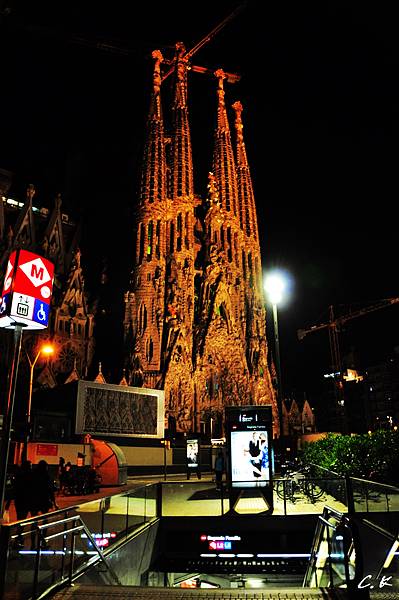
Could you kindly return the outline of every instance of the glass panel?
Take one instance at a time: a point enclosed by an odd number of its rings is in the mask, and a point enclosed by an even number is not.
[[[103,527],[103,512],[102,508],[104,507],[105,499],[100,499],[89,502],[81,503],[77,508],[77,512],[81,517],[86,526],[93,535],[98,533],[102,531]]]
[[[144,487],[137,490],[131,491],[128,496],[128,512],[127,525],[130,531],[134,530],[145,522],[146,500],[146,488]]]
[[[157,517],[157,485],[150,485],[141,487],[135,490],[89,502],[79,505],[78,512],[86,525],[94,537],[100,541],[100,545],[107,547],[129,533],[149,520]]]
[[[226,513],[230,507],[226,490],[218,491],[214,482],[196,481],[198,482],[176,483],[162,483],[162,516],[217,516]]]
[[[293,514],[321,514],[326,505],[330,506],[340,512],[347,512],[346,486],[344,479],[332,479],[286,478],[286,479],[273,479],[274,501],[274,515]]]
[[[102,540],[102,544],[108,547],[112,541],[119,540],[127,534],[128,523],[127,521],[129,496],[124,494],[106,498],[103,504],[103,527],[101,531]],[[141,518],[141,523],[143,522],[143,518]]]
[[[147,522],[152,520],[158,516],[158,498],[159,488],[157,484],[153,485],[149,485],[145,487],[146,492],[145,499],[145,519]]]
[[[157,502],[158,486],[152,484],[128,492],[84,503],[66,510],[59,514],[29,520],[18,525],[14,524],[8,526],[10,531],[10,539],[4,600],[29,599],[36,584],[37,594],[43,593],[48,587],[66,578],[69,572],[72,548],[72,534],[65,530],[74,526],[80,526],[79,516],[92,535],[98,547],[105,548],[115,542],[147,521],[157,516]],[[98,555],[85,531],[79,530],[75,536],[75,548],[73,566],[75,570],[92,559],[97,561]],[[39,527],[47,523],[49,527],[41,529],[41,542],[40,561],[38,551]],[[34,581],[34,573],[39,560],[39,568],[37,582]],[[66,518],[77,517],[75,521],[68,520],[67,524],[58,522]]]
[[[353,493],[355,509],[356,512],[379,513],[387,513],[399,510],[399,489],[392,486],[360,479],[356,478],[351,478],[351,482]]]

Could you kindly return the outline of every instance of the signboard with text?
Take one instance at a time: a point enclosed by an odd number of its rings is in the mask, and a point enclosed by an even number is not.
[[[26,250],[21,249],[13,252],[10,256],[7,264],[2,294],[0,298],[0,327],[7,328],[13,328],[17,324],[23,325],[27,329],[45,329],[48,325],[54,273],[54,266],[52,262],[38,255]]]
[[[187,465],[188,469],[199,469],[199,439],[187,439],[186,453]]]
[[[58,445],[56,444],[37,444],[36,447],[36,455],[41,456],[57,456],[58,454]]]
[[[271,462],[272,450],[271,444],[272,436],[272,408],[268,405],[251,405],[247,406],[231,406],[225,407],[225,417],[229,462],[229,476],[231,497],[230,498],[231,506],[240,497],[244,489],[254,489],[263,496],[269,511],[273,510],[273,491]]]

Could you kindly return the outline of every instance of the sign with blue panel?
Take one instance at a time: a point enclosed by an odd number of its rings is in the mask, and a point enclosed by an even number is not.
[[[14,328],[16,324],[23,325],[25,329],[43,329],[48,326],[54,271],[54,265],[47,259],[26,250],[17,250],[10,255],[6,269],[2,294],[0,298],[0,327],[7,328]]]

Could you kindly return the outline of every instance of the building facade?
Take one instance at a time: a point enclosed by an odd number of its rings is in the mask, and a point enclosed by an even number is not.
[[[274,436],[279,434],[276,398],[269,371],[264,300],[262,288],[262,270],[255,200],[243,136],[242,105],[237,101],[233,106],[235,117],[235,141],[233,145],[226,107],[224,86],[225,72],[216,70],[216,103],[217,121],[214,138],[212,171],[208,176],[208,195],[202,200],[194,190],[194,173],[187,99],[187,72],[189,68],[183,44],[176,44],[171,133],[166,137],[161,100],[162,55],[158,50],[153,53],[154,73],[141,183],[136,214],[136,241],[134,263],[129,290],[125,293],[125,335],[126,369],[129,385],[163,389],[165,393],[166,426],[172,430],[201,432],[217,437],[222,434],[224,407],[228,405],[272,404],[274,417]]]
[[[87,304],[84,280],[78,244],[80,235],[79,226],[62,211],[62,204],[60,196],[56,196],[52,210],[40,208],[34,204],[35,190],[33,185],[28,186],[25,200],[21,202],[8,197],[8,190],[12,181],[5,171],[1,171],[0,179],[0,276],[5,273],[8,257],[15,250],[21,248],[32,251],[52,261],[55,266],[55,273],[49,327],[44,330],[24,333],[19,380],[29,379],[29,366],[26,354],[33,361],[44,341],[51,342],[54,347],[54,357],[46,363],[39,359],[35,373],[35,382],[44,387],[54,387],[58,384],[85,376],[93,358],[94,348],[94,317]],[[0,379],[4,383],[7,376],[13,343],[13,336],[11,331],[0,330]],[[28,393],[27,381],[19,381],[23,396]],[[1,385],[0,394],[5,395],[6,385]]]
[[[282,406],[283,420],[283,432],[284,436],[298,437],[304,434],[314,433],[316,431],[315,418],[313,411],[307,399],[305,398],[299,402],[295,399],[290,400],[290,399],[284,401]]]

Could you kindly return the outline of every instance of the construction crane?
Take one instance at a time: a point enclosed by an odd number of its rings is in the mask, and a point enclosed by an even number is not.
[[[128,56],[134,51],[126,44],[124,45],[112,40],[106,39],[92,39],[78,35],[71,35],[60,30],[56,30],[46,27],[34,25],[20,25],[21,28],[27,30],[31,33],[42,36],[52,37],[67,43],[84,46],[115,55]],[[193,56],[216,36],[228,23],[234,19],[247,7],[248,1],[243,1],[227,16],[206,35],[189,50],[185,51],[183,58],[187,61],[189,70],[203,74],[214,76],[214,70],[203,67],[190,64]],[[166,79],[174,72],[175,66],[175,59],[164,59],[163,64],[169,67],[166,72],[162,75],[162,82]],[[241,77],[239,74],[226,72],[224,70],[224,74],[228,83],[236,83],[240,81]],[[2,14],[0,7],[0,19]]]
[[[247,2],[244,2],[235,8],[236,9],[224,19],[209,33],[204,37],[192,48],[184,53],[184,58],[188,61],[205,45],[211,41],[220,31],[246,7]],[[208,68],[191,65],[190,70],[204,74],[214,75],[214,71]],[[224,72],[226,79],[229,83],[235,83],[239,81],[241,77],[237,74]],[[173,73],[174,69],[173,65],[162,77],[162,82]]]
[[[341,377],[342,371],[341,356],[339,344],[339,333],[343,324],[350,320],[370,313],[395,304],[399,302],[398,296],[393,298],[383,299],[367,307],[353,311],[335,318],[333,305],[329,307],[329,321],[327,322],[312,326],[307,329],[301,329],[297,330],[298,339],[301,341],[309,334],[324,329],[328,329],[331,355],[332,361],[333,378],[336,384],[335,390],[337,401],[342,408],[344,407],[344,391]]]
[[[355,311],[351,311],[344,315],[337,317],[334,316],[334,306],[329,306],[329,321],[321,324],[312,326],[307,329],[301,329],[297,330],[298,340],[303,340],[305,336],[311,333],[327,328],[329,329],[329,335],[332,360],[332,366],[334,370],[340,372],[341,370],[341,361],[340,356],[338,334],[343,324],[350,320],[398,303],[399,303],[399,297],[392,297],[394,298],[383,299],[367,307]]]

